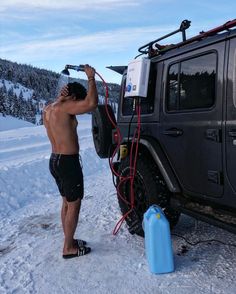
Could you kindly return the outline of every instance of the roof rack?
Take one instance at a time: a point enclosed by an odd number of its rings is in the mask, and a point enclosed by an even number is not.
[[[196,36],[189,39],[186,39],[186,30],[190,27],[191,21],[185,20],[184,19],[181,23],[180,28],[172,32],[146,44],[140,47],[138,50],[141,54],[135,57],[137,57],[143,54],[148,54],[150,58],[151,57],[178,47],[200,40],[203,38],[214,35],[218,33],[229,29],[236,26],[236,19],[229,21],[222,25],[206,32],[202,31]],[[176,44],[166,45],[161,45],[156,42],[158,42],[171,36],[180,32],[182,33],[182,42]]]
[[[158,44],[157,43],[157,42],[167,38],[177,33],[182,32],[182,36],[183,42],[186,41],[186,33],[185,31],[190,27],[191,21],[187,20],[183,20],[181,23],[180,28],[172,32],[146,44],[140,47],[138,50],[140,53],[145,54],[149,53],[153,50],[153,46],[155,43],[155,47],[160,50],[162,46]]]

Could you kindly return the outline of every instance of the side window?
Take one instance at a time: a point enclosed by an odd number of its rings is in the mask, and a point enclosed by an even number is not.
[[[209,54],[182,61],[177,64],[173,64],[169,69],[168,73],[167,98],[167,111],[176,111],[197,109],[206,108],[212,107],[215,101],[216,77],[216,71],[217,57],[215,53],[211,53]]]

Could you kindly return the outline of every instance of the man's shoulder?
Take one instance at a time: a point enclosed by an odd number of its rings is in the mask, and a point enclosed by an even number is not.
[[[44,109],[46,111],[59,111],[62,107],[62,102],[58,101],[54,102],[53,102],[47,105]]]
[[[70,99],[66,100],[62,100],[57,102],[56,108],[60,111],[68,114],[69,115],[68,109],[74,109],[78,104],[78,100],[75,100]]]
[[[58,119],[62,121],[65,120],[69,119],[71,116],[72,115],[68,113],[66,105],[70,103],[70,101],[68,100],[66,101],[59,101],[51,105],[49,112],[50,111]]]
[[[61,103],[56,102],[56,103],[55,102],[48,104],[43,110],[43,117],[47,119],[49,122],[49,117],[52,115],[58,117],[60,117],[62,112],[63,112],[62,108],[60,104]]]

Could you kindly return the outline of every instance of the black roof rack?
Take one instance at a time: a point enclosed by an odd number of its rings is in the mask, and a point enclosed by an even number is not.
[[[229,21],[222,25],[206,32],[201,32],[196,36],[189,39],[186,39],[186,30],[190,27],[191,21],[187,20],[183,20],[181,23],[180,28],[172,32],[146,44],[140,47],[138,50],[141,54],[135,57],[137,57],[143,54],[148,54],[150,58],[151,57],[170,50],[199,40],[206,37],[214,35],[225,30],[229,30],[231,28],[236,26],[236,19]],[[171,36],[180,32],[182,33],[182,42],[176,44],[166,45],[161,45],[156,42],[158,42]]]
[[[187,20],[183,20],[181,23],[180,28],[172,32],[146,44],[140,47],[138,50],[141,54],[145,54],[149,53],[153,50],[153,46],[154,44],[158,46],[157,48],[161,46],[157,44],[157,42],[167,38],[177,33],[182,32],[182,36],[183,42],[186,41],[186,32],[184,31],[190,27],[191,21]]]

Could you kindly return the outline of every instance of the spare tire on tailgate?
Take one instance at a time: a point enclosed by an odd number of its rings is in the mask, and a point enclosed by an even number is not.
[[[107,158],[111,155],[112,149],[113,151],[115,146],[114,146],[112,142],[112,130],[116,128],[113,126],[107,114],[105,105],[98,105],[94,112],[92,114],[92,130],[94,145],[97,153],[100,158]],[[110,105],[106,105],[110,116],[113,121],[116,125],[116,119],[113,111]]]

